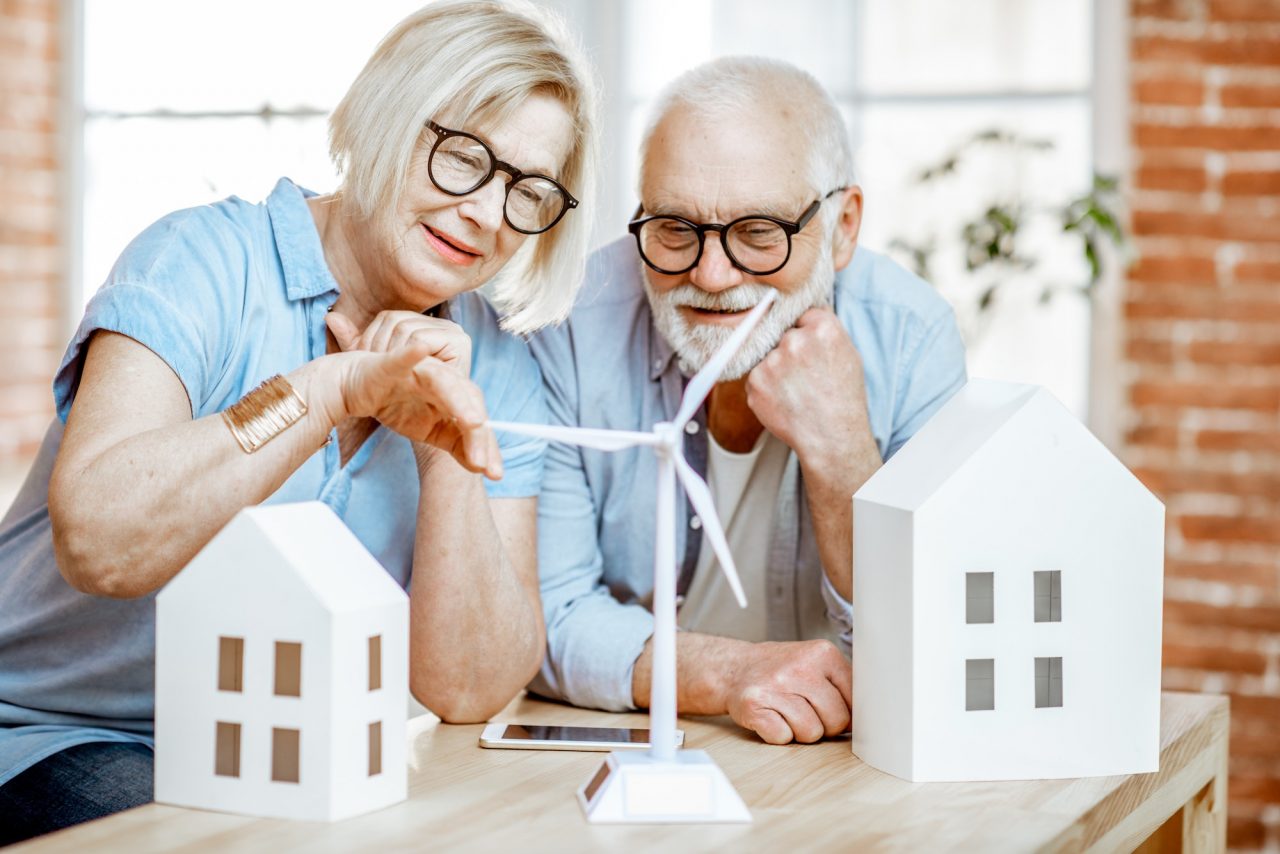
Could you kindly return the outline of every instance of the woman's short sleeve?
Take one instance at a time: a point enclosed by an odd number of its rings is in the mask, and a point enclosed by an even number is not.
[[[57,414],[65,422],[79,384],[87,342],[99,329],[123,334],[146,346],[171,368],[186,388],[194,416],[201,412],[202,405],[220,375],[234,343],[244,305],[250,253],[249,237],[217,207],[188,209],[168,215],[146,229],[129,244],[92,300],[64,355],[53,384]]]
[[[548,419],[540,372],[525,341],[500,329],[496,312],[479,294],[472,292],[457,297],[451,305],[454,320],[467,332],[472,341],[472,379],[484,394],[486,408],[491,419],[515,422],[546,424]],[[504,477],[499,481],[484,480],[489,497],[536,497],[540,491],[546,448],[545,441],[499,432],[497,436],[504,467]]]

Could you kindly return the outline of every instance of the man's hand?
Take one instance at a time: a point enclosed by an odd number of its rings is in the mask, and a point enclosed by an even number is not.
[[[747,403],[765,428],[795,450],[805,468],[828,469],[850,459],[849,450],[870,434],[863,366],[859,353],[835,314],[827,308],[812,308],[800,317],[795,327],[786,332],[779,343],[747,376]]]
[[[784,744],[794,741],[809,743],[847,731],[851,720],[851,666],[835,646],[824,640],[794,642],[763,642],[748,645],[727,682],[727,710],[736,723],[759,734],[764,741],[773,744]]]

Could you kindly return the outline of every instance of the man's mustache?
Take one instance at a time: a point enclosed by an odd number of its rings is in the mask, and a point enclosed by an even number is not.
[[[771,288],[757,284],[744,284],[725,291],[709,293],[689,284],[675,287],[665,295],[665,300],[676,306],[718,311],[745,311],[755,307],[770,292]]]

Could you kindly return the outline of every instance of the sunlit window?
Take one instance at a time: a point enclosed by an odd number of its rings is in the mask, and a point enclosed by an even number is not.
[[[666,80],[717,55],[751,53],[782,57],[813,72],[835,96],[848,121],[866,204],[861,244],[884,252],[896,241],[919,246],[934,238],[929,277],[955,306],[969,341],[971,374],[1042,383],[1080,415],[1085,411],[1089,315],[1086,300],[1072,294],[1039,304],[1044,288],[1078,285],[1087,273],[1078,249],[1062,240],[1057,221],[1045,217],[1019,234],[1020,252],[1038,260],[1033,272],[966,273],[958,226],[996,204],[1019,204],[1034,211],[1087,191],[1091,176],[1091,0],[620,0],[616,3],[543,0],[569,17],[597,63],[604,86],[605,158],[603,197],[593,215],[597,244],[619,237],[635,205],[636,145],[653,98]],[[320,192],[332,189],[336,177],[328,159],[325,118],[387,30],[421,3],[417,0],[271,0],[228,0],[215,4],[181,0],[84,0],[85,103],[83,274],[71,297],[89,298],[129,239],[166,212],[235,194],[261,200],[282,174]],[[954,174],[922,186],[916,177],[976,134],[990,129],[1051,143],[1051,149],[1012,154],[999,146],[977,147]],[[997,305],[979,312],[980,294],[999,281]]]

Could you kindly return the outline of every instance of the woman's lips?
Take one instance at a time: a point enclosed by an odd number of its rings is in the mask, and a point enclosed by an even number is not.
[[[440,256],[451,263],[463,266],[468,266],[475,262],[481,256],[470,247],[440,233],[434,231],[424,223],[422,227],[428,243]]]

